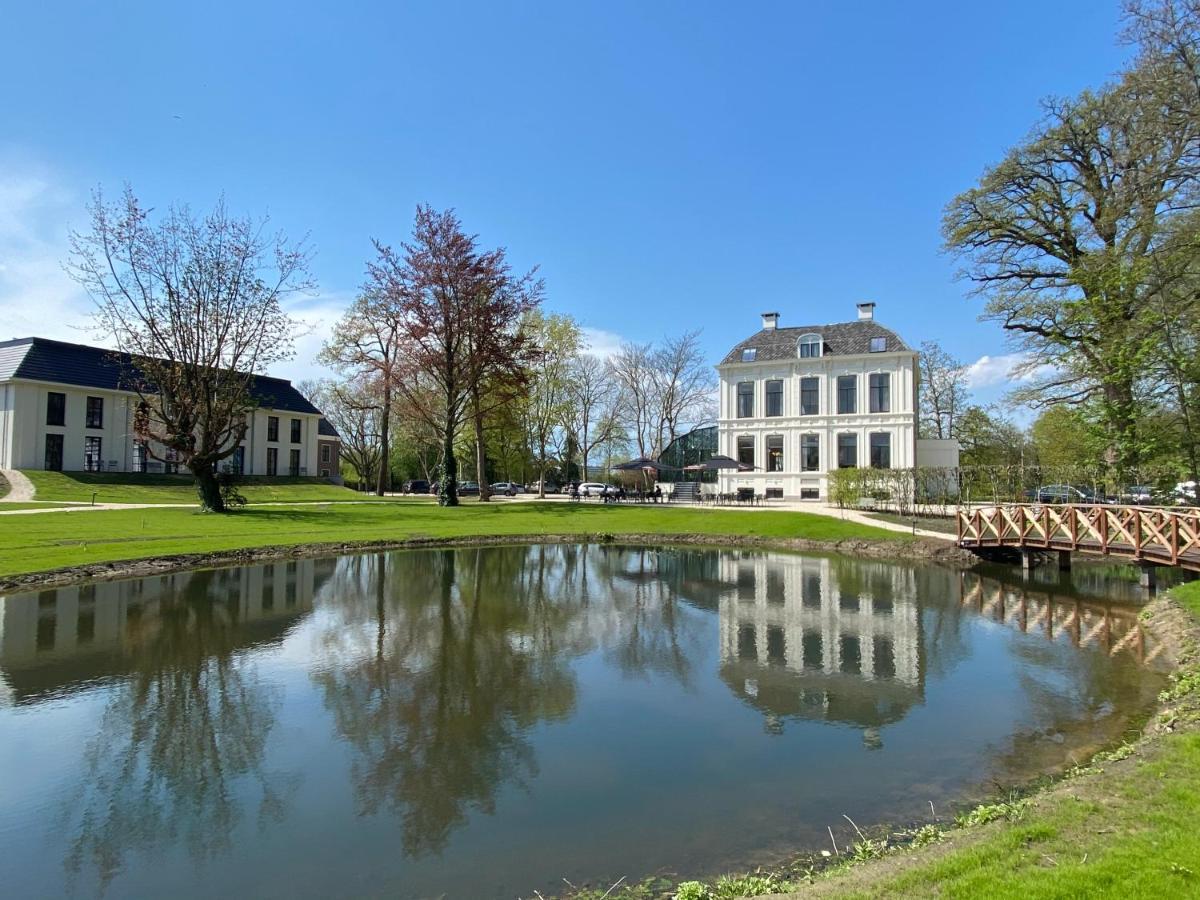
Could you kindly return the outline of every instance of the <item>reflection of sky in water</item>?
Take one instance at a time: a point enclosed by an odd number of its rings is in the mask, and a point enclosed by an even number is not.
[[[129,894],[388,895],[512,896],[574,882],[658,871],[714,872],[744,867],[776,851],[815,843],[847,813],[859,822],[920,818],[987,783],[1119,735],[1127,715],[1146,710],[1161,680],[1136,663],[1146,646],[1106,652],[1136,625],[1136,610],[1095,603],[1095,572],[1084,586],[1010,581],[934,567],[761,553],[553,546],[407,553],[292,562],[0,598],[0,819],[0,879],[20,896],[93,894],[102,880],[113,897]],[[1081,649],[1072,635],[1100,635],[1098,622],[1108,630]]]

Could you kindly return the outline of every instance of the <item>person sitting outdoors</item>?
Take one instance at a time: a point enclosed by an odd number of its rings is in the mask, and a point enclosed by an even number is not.
[[[663,493],[660,485],[656,484],[653,494],[654,502],[658,503],[662,501]]]
[[[569,495],[569,499],[573,501],[577,501],[581,500],[578,484],[573,482],[570,486]]]

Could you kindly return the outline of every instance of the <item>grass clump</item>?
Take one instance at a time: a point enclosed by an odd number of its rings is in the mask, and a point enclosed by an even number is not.
[[[968,828],[975,827],[1003,819],[1010,822],[1015,822],[1021,819],[1029,805],[1029,799],[1010,799],[1010,800],[987,804],[982,804],[967,812],[956,816],[956,824],[960,827]]]

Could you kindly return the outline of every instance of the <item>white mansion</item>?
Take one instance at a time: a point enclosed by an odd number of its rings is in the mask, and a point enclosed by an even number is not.
[[[139,396],[124,386],[128,362],[109,350],[34,337],[0,342],[0,469],[35,469],[104,472],[171,473],[178,468],[164,451],[151,455],[134,434],[133,421]],[[250,388],[260,404],[253,414],[245,439],[224,466],[245,475],[339,478],[340,438],[318,409],[287,380],[254,375]]]
[[[801,499],[825,499],[828,493],[828,472],[838,467],[910,468],[920,466],[957,467],[958,442],[918,439],[919,356],[895,334],[874,320],[875,303],[859,303],[856,321],[817,326],[779,327],[779,313],[763,313],[761,330],[736,345],[717,367],[720,381],[718,452],[753,467],[751,471],[724,471],[718,481],[724,493],[748,488],[761,495]]]

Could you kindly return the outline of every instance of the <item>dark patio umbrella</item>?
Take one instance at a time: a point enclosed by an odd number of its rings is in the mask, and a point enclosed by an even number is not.
[[[623,463],[612,466],[611,469],[615,471],[645,471],[649,470],[658,472],[665,471],[679,471],[677,467],[671,466],[646,457],[639,457],[639,458]]]
[[[698,472],[734,469],[744,472],[755,470],[754,466],[742,463],[730,457],[722,455],[716,455],[705,461],[684,467],[684,471],[693,471]]]

